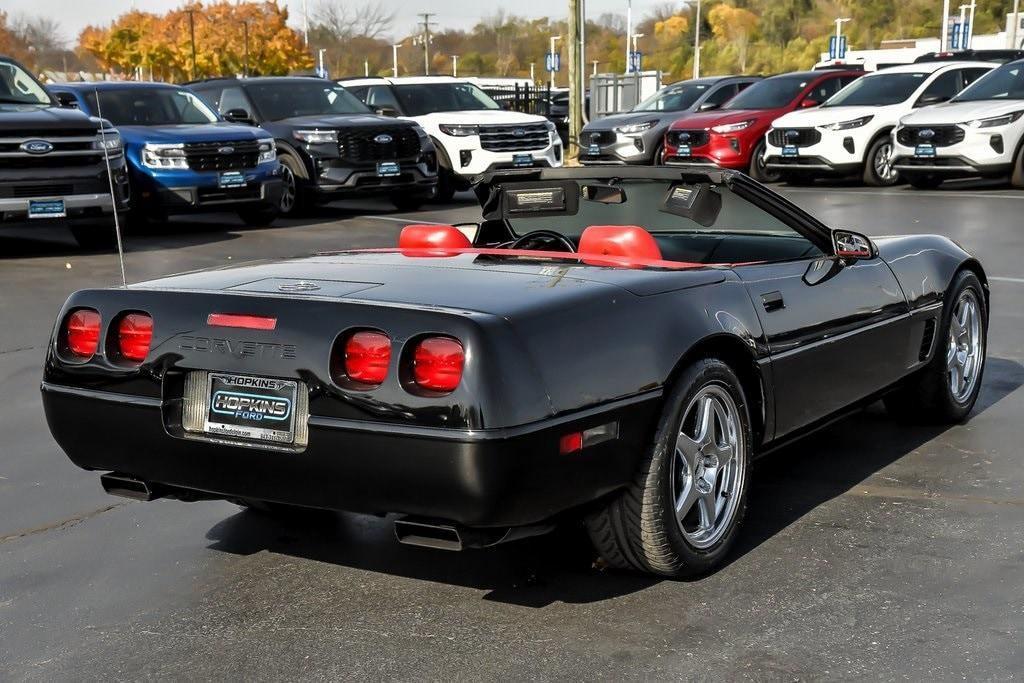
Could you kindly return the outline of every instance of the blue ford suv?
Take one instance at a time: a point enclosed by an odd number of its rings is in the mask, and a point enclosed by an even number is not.
[[[234,211],[249,225],[267,225],[277,216],[282,186],[275,144],[271,135],[262,129],[226,122],[188,88],[166,84],[137,82],[105,82],[51,85],[48,89],[63,106],[76,107],[91,115],[111,121],[120,131],[130,172],[131,194],[131,217],[134,222],[146,219],[165,220],[168,215],[193,212]]]

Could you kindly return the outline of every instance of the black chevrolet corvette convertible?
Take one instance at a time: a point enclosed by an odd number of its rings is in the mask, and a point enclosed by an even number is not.
[[[739,534],[754,457],[879,397],[900,417],[953,422],[966,418],[977,399],[984,367],[989,296],[985,273],[978,261],[948,239],[928,235],[876,238],[826,226],[790,202],[741,174],[693,167],[647,168],[511,170],[478,179],[483,221],[469,225],[409,225],[394,249],[343,251],[168,277],[119,289],[83,290],[72,295],[59,314],[47,356],[42,392],[50,431],[75,464],[99,472],[106,491],[135,498],[225,499],[271,511],[304,506],[393,516],[398,541],[440,548],[480,547],[548,531],[561,522],[583,519],[597,550],[608,565],[673,576],[704,573],[721,561]]]

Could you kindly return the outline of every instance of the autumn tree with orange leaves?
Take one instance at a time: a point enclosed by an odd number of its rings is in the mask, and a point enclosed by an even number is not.
[[[191,3],[162,15],[139,11],[124,13],[107,28],[89,26],[79,36],[79,46],[94,56],[105,69],[126,75],[140,70],[145,78],[172,81],[181,81],[196,78],[237,75],[246,72],[245,24],[248,25],[248,74],[253,75],[280,75],[312,69],[313,61],[299,34],[287,26],[288,11],[274,2],[232,2],[223,0],[209,4]],[[196,55],[193,66],[189,16],[191,12],[194,23]]]

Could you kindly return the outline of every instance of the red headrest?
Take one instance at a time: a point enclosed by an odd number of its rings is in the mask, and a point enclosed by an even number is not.
[[[404,227],[399,238],[399,249],[454,249],[471,248],[472,244],[468,237],[452,225],[435,225],[413,224]]]
[[[580,239],[578,252],[582,254],[594,254],[616,256],[641,259],[662,260],[662,254],[653,236],[643,228],[638,226],[589,226],[583,232]]]

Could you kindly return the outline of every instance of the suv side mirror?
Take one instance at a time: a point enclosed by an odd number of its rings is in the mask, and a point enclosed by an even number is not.
[[[800,108],[810,108],[818,106],[819,102],[815,100],[811,99],[804,99],[800,104]]]
[[[926,94],[921,96],[915,104],[915,107],[923,107],[948,101],[950,97],[944,95],[934,94]]]
[[[707,102],[707,101],[700,104],[698,108],[698,112],[708,111],[717,109],[721,106],[714,102]]]
[[[834,255],[840,258],[850,260],[868,260],[874,258],[877,254],[875,247],[868,237],[858,233],[846,230],[835,230],[832,234],[832,240]]]
[[[65,108],[78,109],[79,105],[77,99],[72,94],[64,92],[53,94],[60,107]]]
[[[389,117],[399,117],[399,112],[395,108],[388,106],[378,106],[375,110],[378,115]]]
[[[224,119],[229,122],[241,124],[254,125],[255,122],[252,116],[246,109],[239,108],[229,110],[223,114]]]

